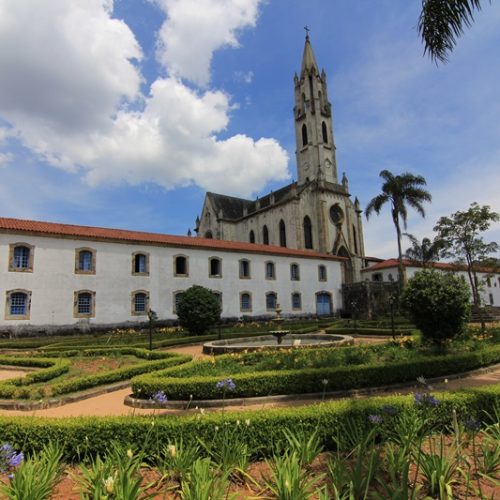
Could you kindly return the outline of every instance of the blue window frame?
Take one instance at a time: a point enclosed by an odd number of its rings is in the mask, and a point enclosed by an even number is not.
[[[240,303],[240,307],[241,311],[248,311],[252,309],[251,299],[251,295],[248,293],[242,293],[241,296]]]
[[[26,315],[27,308],[28,298],[26,293],[19,292],[15,292],[10,295],[10,315],[15,316],[22,316]]]
[[[77,308],[78,314],[91,314],[92,312],[92,295],[87,292],[83,292],[79,294],[78,293]]]
[[[30,257],[30,249],[25,246],[18,246],[14,248],[13,261],[13,267],[17,269],[29,269]]]
[[[267,294],[266,295],[266,309],[269,310],[275,310],[277,306],[277,295],[275,292],[271,292]]]
[[[292,296],[292,309],[301,309],[301,294],[299,293],[293,293]]]
[[[81,271],[93,271],[93,254],[91,251],[87,250],[83,250],[79,252],[79,265],[78,269]]]
[[[135,294],[134,301],[134,309],[136,313],[146,312],[147,308],[147,296],[144,292],[140,292]]]

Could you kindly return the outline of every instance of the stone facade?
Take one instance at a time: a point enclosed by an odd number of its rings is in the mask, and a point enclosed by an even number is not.
[[[201,214],[196,223],[196,230],[199,237],[246,242],[268,245],[277,245],[294,249],[310,249],[318,252],[346,257],[343,267],[343,282],[360,281],[363,261],[365,255],[360,204],[357,198],[352,202],[347,179],[344,173],[340,184],[338,179],[333,128],[332,107],[328,99],[327,81],[325,71],[319,71],[310,41],[307,35],[304,49],[300,74],[294,76],[294,93],[295,97],[294,120],[296,139],[297,181],[259,199],[249,200],[207,192]]]

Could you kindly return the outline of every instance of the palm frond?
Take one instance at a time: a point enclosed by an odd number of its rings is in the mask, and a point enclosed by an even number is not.
[[[424,53],[428,53],[434,62],[447,62],[448,54],[452,52],[456,44],[457,40],[463,33],[465,28],[470,27],[474,20],[474,11],[481,11],[481,0],[422,0],[422,9],[417,28],[424,44]]]

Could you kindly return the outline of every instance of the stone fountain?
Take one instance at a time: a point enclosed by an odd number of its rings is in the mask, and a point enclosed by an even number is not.
[[[278,345],[282,344],[283,337],[289,334],[291,330],[283,330],[282,325],[284,319],[281,315],[282,308],[281,310],[280,304],[277,304],[275,309],[276,313],[276,317],[271,321],[276,325],[276,329],[268,332],[275,337]]]

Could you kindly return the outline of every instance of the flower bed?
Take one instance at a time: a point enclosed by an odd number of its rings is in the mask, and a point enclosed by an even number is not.
[[[137,375],[151,371],[165,369],[191,360],[191,356],[172,353],[148,351],[144,349],[126,348],[97,348],[80,351],[76,350],[57,352],[58,359],[51,357],[56,353],[34,353],[31,358],[4,355],[0,357],[0,364],[24,367],[38,367],[43,368],[19,378],[10,379],[0,383],[0,398],[9,399],[37,399],[71,393],[99,386],[129,379]],[[103,370],[97,373],[80,376],[64,376],[70,371],[73,360],[82,358],[110,356],[125,356],[137,358],[138,361],[121,368]]]
[[[463,372],[500,362],[500,344],[479,345],[474,350],[442,355],[432,354],[413,349],[410,342],[410,348],[400,346],[380,345],[304,350],[295,350],[226,355],[206,360],[195,361],[184,365],[136,377],[132,381],[133,397],[149,399],[156,391],[162,391],[170,400],[209,399],[221,399],[222,393],[217,384],[220,380],[230,377],[235,385],[234,390],[226,391],[223,397],[251,397],[275,395],[313,393],[371,387],[415,380],[419,375],[429,378]]]

